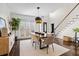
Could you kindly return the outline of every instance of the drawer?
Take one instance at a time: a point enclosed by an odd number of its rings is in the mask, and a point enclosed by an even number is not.
[[[3,38],[5,39],[0,39],[0,55],[7,54],[9,49],[9,42],[7,38]]]
[[[0,46],[0,55],[8,54],[8,47],[4,46]]]

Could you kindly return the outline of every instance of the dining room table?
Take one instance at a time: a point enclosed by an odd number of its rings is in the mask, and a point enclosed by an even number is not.
[[[39,48],[42,49],[49,47],[47,46],[49,45],[44,45],[42,44],[46,37],[47,39],[47,36],[45,35],[46,33],[41,32],[43,33],[39,32],[35,32],[36,36],[38,33],[39,41]]]
[[[32,32],[35,34],[32,34],[36,36],[40,39],[38,39],[39,43],[39,49],[43,49],[48,47],[48,45],[43,44],[43,43],[45,39],[46,37],[47,39],[47,34],[51,34],[54,35],[52,33],[48,33],[40,32]]]
[[[48,45],[44,45],[42,44],[45,39],[46,38],[48,37],[40,37],[39,40],[39,44],[40,42],[39,47],[41,49],[43,49],[48,47]]]

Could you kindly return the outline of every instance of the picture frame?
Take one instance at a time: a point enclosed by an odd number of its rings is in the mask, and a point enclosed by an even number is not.
[[[43,32],[47,33],[47,22],[43,22]]]
[[[6,27],[6,23],[5,18],[4,20],[1,16],[0,19],[0,29],[3,29],[1,28]]]

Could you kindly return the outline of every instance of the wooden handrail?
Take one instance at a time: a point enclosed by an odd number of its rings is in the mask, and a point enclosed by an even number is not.
[[[63,22],[71,13],[73,11],[74,11],[79,4],[78,2],[75,7],[66,15],[63,19],[57,26],[55,29],[56,30]]]

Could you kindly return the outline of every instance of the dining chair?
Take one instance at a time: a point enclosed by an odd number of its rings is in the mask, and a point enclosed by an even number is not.
[[[54,52],[54,45],[53,47],[54,40],[54,36],[46,36],[48,37],[44,38],[43,44],[47,45],[47,53],[48,55],[48,51],[49,45],[53,44],[52,45],[53,50]]]
[[[39,37],[37,35],[33,34],[31,35],[32,39],[32,46],[35,46],[35,50],[38,43],[39,45]]]

